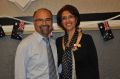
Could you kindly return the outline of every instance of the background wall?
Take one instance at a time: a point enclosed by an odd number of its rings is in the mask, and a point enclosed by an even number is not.
[[[120,12],[120,0],[37,0],[31,3],[31,5],[24,11],[23,11],[14,4],[14,3],[8,1],[10,0],[0,0],[0,16],[24,16],[28,15],[26,16],[31,16],[36,9],[43,7],[50,9],[53,13],[54,14],[58,13],[57,12],[63,5],[68,4],[72,4],[76,6],[80,12],[81,13],[96,13],[111,12]]]
[[[99,64],[100,77],[102,77],[99,79],[120,79],[120,62],[119,64],[120,58],[120,51],[119,53],[120,49],[120,30],[112,30],[115,37],[115,38],[106,42],[104,42],[101,36],[99,31],[94,31],[90,30],[92,31],[84,31],[84,33],[86,33],[91,34],[95,43],[97,49]],[[5,38],[1,38],[0,41],[0,79],[14,79],[14,62],[15,52],[18,45],[20,41],[11,39],[10,36],[6,36]],[[54,34],[53,32],[54,38],[55,39],[59,36],[63,35],[63,33],[61,32],[55,32]],[[27,36],[26,34],[25,37]]]
[[[20,9],[14,4],[10,2],[7,0],[0,0],[0,16],[32,16],[33,12],[37,9],[43,7],[50,9],[53,13],[55,16],[57,12],[63,5],[67,4],[71,4],[75,5],[82,14],[93,13],[116,12],[120,12],[120,0],[37,0],[31,3],[31,5],[24,11]],[[88,33],[92,35],[94,41],[97,49],[99,61],[99,65],[100,75],[101,79],[120,79],[120,62],[119,64],[120,56],[119,58],[120,54],[120,29],[116,29],[112,30],[115,37],[114,39],[107,42],[104,42],[101,36],[99,31],[97,30],[84,30],[84,33]],[[3,38],[0,38],[0,79],[14,79],[14,62],[15,52],[18,45],[20,41],[11,39],[10,36],[7,36]],[[54,35],[54,39],[55,39],[59,36],[63,34],[62,32],[55,32]],[[23,36],[26,37],[27,35]]]

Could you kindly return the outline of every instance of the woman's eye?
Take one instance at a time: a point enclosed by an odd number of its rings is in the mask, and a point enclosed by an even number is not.
[[[67,17],[69,18],[73,18],[75,16],[70,15],[72,16]]]
[[[67,17],[62,17],[62,20],[65,20],[66,18]]]

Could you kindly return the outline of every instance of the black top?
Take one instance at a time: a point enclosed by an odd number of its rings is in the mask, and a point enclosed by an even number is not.
[[[79,49],[73,52],[75,60],[75,64],[76,72],[77,79],[99,79],[98,63],[98,59],[96,50],[93,40],[91,36],[87,34],[83,34],[80,42],[81,46],[82,47],[78,48]],[[62,64],[62,57],[63,53],[62,42],[62,37],[60,37],[56,39],[56,43],[58,55],[58,65]]]

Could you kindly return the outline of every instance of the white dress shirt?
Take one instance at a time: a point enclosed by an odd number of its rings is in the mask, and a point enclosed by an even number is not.
[[[76,74],[75,63],[75,59],[72,51],[72,62],[73,60],[72,66],[72,70],[73,68],[72,73],[72,79],[78,79],[76,78]]]
[[[48,59],[46,45],[45,41],[42,38],[44,37],[40,35],[40,34],[36,32],[26,38],[22,40],[22,41],[19,45],[16,52],[15,61],[15,79],[49,79],[49,74],[48,63]],[[53,39],[50,39],[50,42],[53,53],[54,58],[56,67],[56,71],[57,69],[57,52],[55,42]]]

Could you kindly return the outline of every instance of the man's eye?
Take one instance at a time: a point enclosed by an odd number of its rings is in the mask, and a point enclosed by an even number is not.
[[[47,19],[44,21],[51,21],[51,19]]]
[[[36,19],[33,21],[41,21],[39,22],[44,21],[51,21],[51,19]]]

